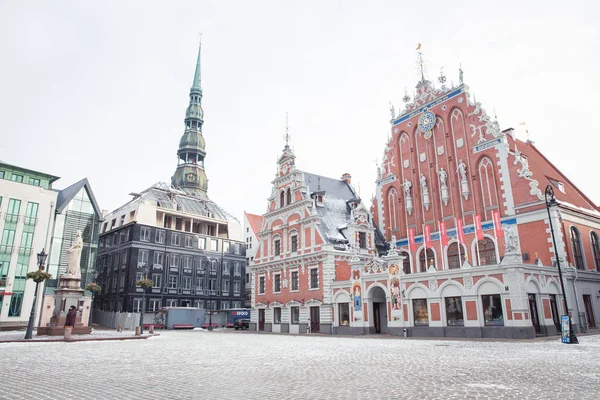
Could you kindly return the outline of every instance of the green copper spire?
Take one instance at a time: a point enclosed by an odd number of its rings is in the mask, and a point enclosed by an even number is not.
[[[200,95],[202,94],[201,81],[201,39],[200,40],[199,47],[196,66],[194,77],[193,84],[191,88],[191,92],[200,93]],[[201,37],[201,33],[200,36]]]

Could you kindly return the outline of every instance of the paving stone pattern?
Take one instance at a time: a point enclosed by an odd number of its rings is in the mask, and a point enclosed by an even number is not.
[[[239,332],[166,331],[159,336],[145,340],[62,343],[12,343],[0,344],[3,366],[0,399],[307,399],[578,399],[600,399],[600,335],[580,337],[581,345],[565,345],[556,340],[519,342],[460,341],[277,335]]]

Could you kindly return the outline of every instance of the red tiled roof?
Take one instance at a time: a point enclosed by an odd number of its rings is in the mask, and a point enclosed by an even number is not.
[[[259,215],[252,214],[245,212],[245,214],[248,220],[255,235],[257,235],[261,230],[262,229],[263,217]]]
[[[541,152],[532,142],[526,142],[516,139],[515,141],[520,152],[527,157],[530,169],[533,173],[532,178],[539,182],[539,189],[544,193],[546,186],[552,183],[550,179],[560,182],[564,185],[564,193],[554,185],[553,186],[556,199],[560,202],[565,202],[580,208],[597,211],[598,207],[553,164]]]

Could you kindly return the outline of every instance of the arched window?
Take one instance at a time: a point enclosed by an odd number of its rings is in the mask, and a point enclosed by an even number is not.
[[[494,166],[492,162],[489,158],[485,157],[479,162],[479,171],[483,205],[486,219],[491,217],[490,208],[497,207],[497,199],[498,199],[496,183],[494,176]]]
[[[477,243],[478,249],[477,254],[478,258],[478,265],[482,266],[485,265],[492,265],[497,264],[495,245],[492,239],[486,237]]]
[[[596,232],[592,232],[591,235],[591,242],[593,253],[596,270],[600,272],[600,251],[598,235],[597,236]]]
[[[286,202],[288,205],[292,203],[291,190],[290,188],[287,189]]]
[[[280,207],[284,207],[285,205],[285,191],[281,191],[280,196]]]
[[[571,242],[573,254],[573,261],[576,268],[581,270],[585,269],[582,252],[581,240],[579,232],[575,227],[571,227],[570,230]]]
[[[410,257],[408,253],[406,252],[402,252],[399,254],[405,257],[405,258],[403,261],[403,266],[402,266],[404,274],[410,274],[411,272]]]
[[[421,251],[419,257],[419,264],[420,272],[426,272],[428,268],[429,265],[434,265],[435,267],[435,258],[434,251],[429,248]]]
[[[399,222],[398,218],[399,214],[398,211],[399,202],[398,197],[398,193],[394,187],[388,193],[388,203],[390,219],[389,226],[393,232],[394,231],[399,228]]]
[[[458,242],[454,242],[449,245],[447,250],[448,264],[449,269],[457,269],[461,267],[465,259],[466,249],[463,244],[460,249],[460,255],[459,250]]]

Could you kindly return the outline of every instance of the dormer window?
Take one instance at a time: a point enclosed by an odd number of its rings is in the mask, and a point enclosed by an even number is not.
[[[552,178],[548,178],[552,185],[556,187],[560,192],[565,193],[566,193],[564,183]]]

